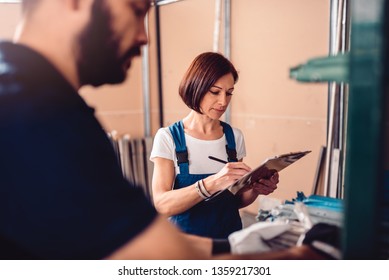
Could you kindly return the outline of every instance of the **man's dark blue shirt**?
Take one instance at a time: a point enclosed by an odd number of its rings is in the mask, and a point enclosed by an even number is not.
[[[94,110],[86,104],[76,91],[64,78],[53,65],[38,53],[24,46],[2,41],[0,47],[0,259],[100,259],[110,254],[139,233],[152,222],[156,213],[139,188],[132,187],[123,177],[113,150],[104,130],[94,116]]]

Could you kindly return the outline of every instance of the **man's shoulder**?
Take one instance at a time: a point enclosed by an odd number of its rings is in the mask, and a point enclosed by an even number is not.
[[[9,96],[10,98],[17,97],[17,94],[25,91],[28,89],[31,91],[33,89],[33,85],[38,83],[34,82],[34,78],[36,74],[32,70],[30,76],[27,71],[30,66],[31,68],[31,63],[29,51],[27,47],[21,46],[10,42],[4,41],[0,41],[0,96],[6,97]]]

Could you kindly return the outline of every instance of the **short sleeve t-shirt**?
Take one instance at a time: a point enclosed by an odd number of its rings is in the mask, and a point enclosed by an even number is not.
[[[227,142],[224,134],[221,138],[214,140],[203,140],[195,138],[185,133],[185,139],[188,151],[189,169],[190,174],[210,174],[219,172],[224,165],[225,164],[209,159],[208,156],[213,156],[227,161],[226,147]],[[157,157],[169,159],[173,161],[175,165],[176,174],[179,174],[179,168],[177,164],[174,141],[168,127],[158,129],[154,139],[152,151],[150,157],[150,161]],[[236,145],[237,155],[238,161],[246,156],[246,152],[244,138],[242,133],[238,128],[233,128]]]

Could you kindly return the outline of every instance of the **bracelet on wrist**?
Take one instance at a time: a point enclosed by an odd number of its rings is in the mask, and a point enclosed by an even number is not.
[[[195,185],[196,190],[200,197],[204,199],[208,198],[201,190],[199,181],[197,181],[197,183]]]
[[[203,180],[199,180],[198,183],[199,181],[199,186],[202,193],[206,196],[207,196],[207,198],[211,196],[211,195],[207,190],[204,185],[204,184]]]

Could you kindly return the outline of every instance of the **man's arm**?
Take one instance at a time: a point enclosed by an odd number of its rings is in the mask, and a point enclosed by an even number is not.
[[[211,257],[212,239],[188,235],[182,233],[166,220],[166,217],[162,216],[158,216],[143,232],[110,255],[107,259],[208,259]]]
[[[162,216],[158,216],[152,223],[152,224],[136,237],[110,255],[108,259],[174,259],[265,259],[323,259],[323,256],[313,251],[310,247],[305,245],[281,251],[274,251],[263,253],[239,255],[227,254],[223,254],[212,256],[212,240],[208,238],[185,234],[181,232],[172,225]]]

